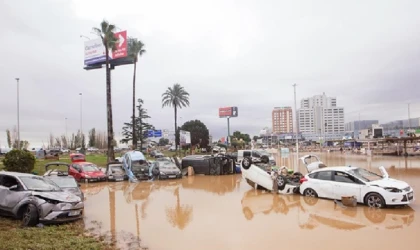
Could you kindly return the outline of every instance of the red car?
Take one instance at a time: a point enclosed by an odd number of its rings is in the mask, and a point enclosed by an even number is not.
[[[73,162],[70,167],[69,174],[73,176],[76,180],[77,181],[85,182],[104,181],[106,180],[106,176],[95,164],[88,162]]]

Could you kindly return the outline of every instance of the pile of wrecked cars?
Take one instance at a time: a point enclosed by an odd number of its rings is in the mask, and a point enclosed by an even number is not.
[[[267,157],[262,157],[258,159],[248,157],[244,157],[241,162],[241,167],[243,178],[255,189],[259,188],[274,191],[276,182],[278,189],[278,193],[285,194],[301,194],[308,197],[332,199],[337,202],[351,199],[353,204],[364,204],[370,207],[377,208],[382,208],[388,206],[398,206],[411,204],[414,200],[413,188],[405,182],[390,178],[384,167],[379,167],[381,174],[377,174],[369,171],[363,168],[348,166],[327,167],[317,156],[311,155],[307,155],[300,158],[307,170],[306,175],[289,170],[285,167],[278,168],[271,165]],[[315,158],[314,162],[308,162],[311,158]]]

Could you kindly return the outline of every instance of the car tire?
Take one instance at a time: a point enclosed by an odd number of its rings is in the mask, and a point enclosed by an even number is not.
[[[304,196],[313,197],[317,198],[318,196],[317,192],[311,188],[308,188],[304,190],[303,194]]]
[[[252,159],[249,157],[244,157],[244,159],[242,161],[242,167],[246,170],[247,170],[251,167],[252,163]]]
[[[285,188],[287,180],[286,179],[283,175],[278,175],[277,180],[278,190],[282,191]]]
[[[371,208],[383,208],[386,206],[384,198],[379,194],[377,193],[370,193],[365,197],[364,201],[367,206]]]
[[[22,225],[26,227],[32,227],[38,224],[39,219],[38,212],[36,206],[32,204],[28,204],[24,209],[22,216]]]
[[[262,156],[261,157],[261,162],[265,164],[268,164],[269,162],[270,161],[268,156],[264,155]]]

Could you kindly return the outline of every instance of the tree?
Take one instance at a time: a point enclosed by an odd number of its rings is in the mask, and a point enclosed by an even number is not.
[[[129,56],[133,58],[134,65],[133,82],[133,89],[132,110],[132,124],[135,124],[135,95],[136,71],[136,67],[138,59],[138,57],[143,55],[146,51],[147,50],[143,49],[144,45],[141,41],[135,38],[129,38],[128,41],[128,52]],[[137,137],[137,133],[135,132],[136,126],[132,126],[133,144],[134,147],[137,148],[137,141],[138,141]]]
[[[135,120],[135,125],[136,129],[135,130],[137,134],[136,136],[137,138],[140,142],[140,147],[141,149],[147,137],[145,134],[147,131],[153,129],[154,131],[154,126],[146,122],[145,121],[145,120],[150,118],[150,117],[147,113],[147,108],[146,110],[143,106],[144,103],[142,99],[138,99],[138,103],[139,103],[137,107],[138,112],[138,116]],[[122,134],[124,137],[121,141],[121,143],[128,143],[128,142],[133,140],[133,123],[131,122],[127,122],[129,123],[124,123],[123,127],[123,131]]]
[[[66,136],[64,135],[62,135],[61,138],[61,143],[62,147],[68,149],[69,145],[68,146],[68,141],[66,140],[68,140]]]
[[[62,148],[61,142],[61,138],[60,137],[56,137],[55,139],[55,143],[54,146],[57,147]]]
[[[96,145],[96,133],[95,128],[92,128],[89,132],[89,137],[88,146],[91,147],[95,147]]]
[[[199,120],[192,120],[187,122],[182,125],[181,130],[189,131],[191,135],[191,145],[194,146],[199,145],[201,149],[202,148],[206,148],[208,146],[209,142],[209,131],[204,123],[203,123]]]
[[[106,60],[106,92],[107,114],[107,127],[108,139],[107,137],[108,144],[107,146],[108,150],[107,154],[108,162],[115,160],[114,148],[112,144],[114,138],[113,129],[112,104],[111,93],[111,70],[109,60],[109,51],[115,51],[118,40],[115,36],[114,32],[116,28],[116,25],[110,24],[105,20],[100,23],[100,28],[93,28],[93,31],[101,38],[105,48]]]
[[[160,138],[158,144],[160,146],[165,146],[169,144],[169,139],[165,138]]]
[[[11,148],[12,146],[12,142],[11,138],[10,131],[9,129],[6,130],[7,140],[8,148]]]
[[[256,141],[260,138],[258,136],[253,136],[253,141]]]
[[[244,143],[249,143],[251,140],[250,136],[248,135],[250,134],[243,134],[239,131],[235,131],[233,134],[233,137],[237,139],[237,140],[241,140],[242,138],[242,141],[246,142]]]
[[[6,154],[4,159],[3,160],[4,167],[6,171],[11,171],[25,173],[29,173],[33,171],[35,164],[35,158],[33,154],[26,150],[20,150],[14,149]]]
[[[166,106],[175,108],[174,109],[174,125],[175,133],[176,133],[175,137],[179,136],[177,129],[177,109],[180,108],[189,106],[189,94],[180,84],[176,83],[177,84],[174,84],[172,88],[170,86],[162,95],[162,108]],[[176,144],[176,151],[178,148],[178,144]]]

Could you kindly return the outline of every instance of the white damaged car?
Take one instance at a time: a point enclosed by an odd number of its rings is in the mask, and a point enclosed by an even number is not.
[[[332,199],[341,200],[343,196],[354,196],[358,203],[366,204],[367,206],[377,208],[382,208],[386,206],[401,205],[408,205],[414,201],[414,195],[413,188],[405,182],[390,178],[384,167],[379,167],[382,175],[374,173],[362,168],[347,166],[339,167],[325,167],[314,170],[301,179],[300,193],[305,196],[318,197]]]

